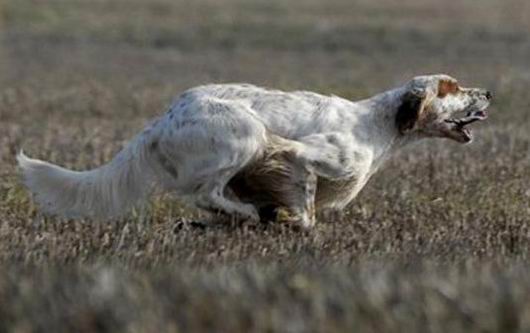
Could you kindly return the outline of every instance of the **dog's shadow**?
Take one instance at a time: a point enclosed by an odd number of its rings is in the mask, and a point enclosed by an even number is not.
[[[273,206],[267,206],[259,209],[260,218],[260,222],[239,221],[219,216],[219,217],[207,219],[198,218],[192,219],[177,219],[173,228],[173,232],[176,234],[183,232],[189,232],[197,234],[212,231],[229,233],[243,230],[255,232],[270,232],[274,233],[297,232],[305,232],[306,230],[297,225],[285,223],[280,223],[276,221],[277,211],[277,207]]]
[[[187,219],[181,218],[174,222],[173,231],[176,234],[183,232],[187,232],[197,234],[209,232],[217,232],[228,233],[239,232],[243,230],[258,233],[262,233],[283,234],[287,233],[300,234],[306,234],[311,233],[311,229],[302,228],[300,225],[287,223],[277,222],[277,215],[278,207],[271,205],[263,207],[259,210],[260,218],[260,222],[238,221],[220,216],[215,218],[199,218]],[[339,224],[346,221],[346,216],[342,211],[332,210],[324,210],[317,215],[317,220],[326,221],[326,224]]]

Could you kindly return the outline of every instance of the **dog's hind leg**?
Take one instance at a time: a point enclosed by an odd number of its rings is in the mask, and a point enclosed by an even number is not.
[[[315,223],[315,206],[314,202],[317,183],[317,175],[309,169],[305,162],[297,156],[297,150],[291,141],[277,138],[275,144],[271,145],[264,157],[242,173],[237,176],[230,184],[235,193],[244,201],[255,203],[258,207],[267,209],[267,214],[275,206],[276,222],[288,222],[306,228],[312,227]]]
[[[236,197],[229,198],[225,194],[226,192],[225,187],[232,173],[226,172],[222,172],[217,177],[213,177],[211,181],[202,185],[201,188],[201,194],[198,195],[195,200],[195,206],[217,216],[222,216],[237,220],[245,220],[255,222],[259,222],[259,217],[257,209],[251,204],[238,201]]]

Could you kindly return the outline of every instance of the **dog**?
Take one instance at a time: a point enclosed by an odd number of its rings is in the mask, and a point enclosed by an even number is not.
[[[17,157],[25,183],[42,209],[46,212],[67,217],[116,218],[143,201],[158,188],[173,193],[187,202],[205,211],[239,220],[260,221],[260,215],[274,211],[276,220],[310,229],[315,223],[315,211],[323,208],[342,209],[352,201],[370,178],[391,155],[403,146],[425,138],[446,138],[462,143],[470,143],[473,137],[467,125],[487,118],[486,110],[493,96],[486,89],[461,87],[455,78],[443,74],[416,77],[401,86],[363,100],[353,102],[336,96],[327,96],[305,91],[284,92],[245,84],[213,84],[195,87],[178,96],[165,114],[153,122],[134,138],[107,164],[90,171],[73,171],[39,160],[29,158],[21,151]]]

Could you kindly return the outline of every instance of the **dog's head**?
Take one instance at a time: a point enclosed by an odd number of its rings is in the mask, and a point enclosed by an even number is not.
[[[456,79],[446,75],[430,75],[416,77],[407,83],[401,102],[396,115],[396,124],[401,134],[405,135],[413,133],[426,137],[439,137],[452,139],[461,143],[468,143],[472,141],[472,134],[467,125],[487,118],[486,109],[489,105],[493,95],[485,89],[473,88],[464,88],[459,85]]]

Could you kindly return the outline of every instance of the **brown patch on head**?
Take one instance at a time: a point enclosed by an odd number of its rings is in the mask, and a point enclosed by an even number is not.
[[[449,94],[454,94],[458,92],[459,91],[459,87],[457,82],[453,80],[440,80],[438,90],[438,97],[442,98],[448,95]]]

